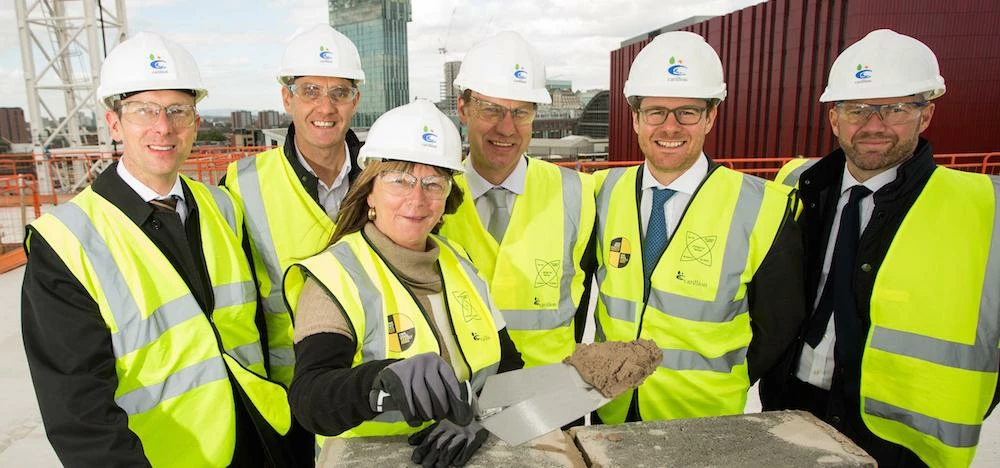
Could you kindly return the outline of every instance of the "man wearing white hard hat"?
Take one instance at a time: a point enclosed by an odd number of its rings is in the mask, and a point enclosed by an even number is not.
[[[798,230],[792,218],[796,201],[792,189],[720,166],[703,153],[705,137],[713,127],[726,91],[721,63],[716,51],[700,36],[686,31],[660,34],[636,56],[623,89],[631,108],[633,127],[646,160],[641,166],[598,171],[597,219],[598,279],[597,340],[626,341],[642,338],[654,340],[664,353],[661,365],[637,390],[625,393],[597,411],[604,423],[742,414],[750,385],[772,366],[794,340],[804,314],[800,278],[802,250]]]
[[[919,40],[888,30],[875,30],[843,51],[833,64],[821,102],[833,103],[827,116],[841,148],[819,160],[793,160],[779,175],[779,180],[799,186],[804,208],[800,218],[806,250],[806,282],[812,313],[803,330],[801,341],[789,351],[788,366],[778,367],[760,385],[764,409],[802,408],[831,424],[887,466],[968,466],[973,459],[982,422],[997,403],[1000,327],[1000,220],[996,212],[1000,183],[995,177],[953,170],[935,165],[932,146],[919,135],[931,124],[936,99],[946,92],[935,54]]]
[[[559,362],[572,353],[581,338],[587,312],[593,267],[592,238],[594,216],[593,177],[528,156],[526,152],[532,138],[532,125],[538,104],[551,103],[551,98],[545,86],[545,67],[537,51],[516,32],[503,32],[477,43],[465,56],[454,84],[463,90],[458,102],[459,119],[468,129],[470,153],[464,164],[466,172],[455,180],[466,194],[465,201],[441,231],[442,235],[462,245],[494,291],[503,291],[495,299],[507,322],[509,331],[528,367]]]
[[[462,191],[453,181],[453,175],[462,172],[460,135],[452,122],[430,102],[421,100],[387,111],[374,122],[357,160],[363,170],[345,199],[330,248],[289,268],[285,284],[286,299],[295,312],[296,375],[289,393],[294,413],[308,429],[322,436],[359,437],[412,434],[413,461],[428,466],[463,466],[487,437],[487,432],[473,418],[472,408],[460,398],[460,381],[468,381],[477,393],[490,375],[524,366],[483,281],[467,258],[445,239],[432,234],[462,202]],[[369,397],[385,392],[397,410],[380,412]]]
[[[292,37],[284,53],[278,75],[285,109],[293,118],[283,146],[231,164],[222,183],[232,192],[245,209],[253,263],[266,315],[268,335],[270,377],[286,385],[291,383],[294,361],[292,345],[292,320],[282,296],[282,282],[285,271],[292,263],[320,252],[329,242],[335,227],[334,220],[351,182],[361,173],[356,161],[361,144],[349,126],[360,99],[358,87],[365,77],[357,49],[351,40],[325,23],[304,30]]]
[[[124,144],[124,154],[77,196],[29,225],[24,246],[28,256],[22,295],[22,329],[28,362],[47,435],[60,460],[68,466],[287,466],[291,460],[281,438],[289,429],[291,417],[284,388],[265,379],[261,330],[255,325],[259,310],[251,271],[242,249],[242,212],[225,190],[199,183],[177,173],[190,152],[200,120],[195,106],[207,93],[192,55],[176,43],[154,34],[140,33],[118,45],[104,60],[98,93],[108,110],[105,116],[113,137]]]

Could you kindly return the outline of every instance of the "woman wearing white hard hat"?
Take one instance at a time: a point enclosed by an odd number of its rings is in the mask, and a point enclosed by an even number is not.
[[[462,200],[462,191],[452,183],[452,174],[462,171],[460,137],[453,123],[430,102],[419,100],[386,112],[372,125],[358,161],[364,169],[343,203],[331,245],[325,252],[294,265],[286,275],[286,298],[295,313],[296,372],[290,392],[293,411],[305,427],[320,435],[348,437],[413,434],[414,461],[441,466],[464,465],[488,435],[475,421],[460,382],[468,382],[474,392],[481,388],[487,376],[524,365],[489,297],[487,287],[462,252],[432,233],[444,214],[454,212]],[[396,410],[377,412],[379,391]],[[304,281],[300,295],[287,285]]]

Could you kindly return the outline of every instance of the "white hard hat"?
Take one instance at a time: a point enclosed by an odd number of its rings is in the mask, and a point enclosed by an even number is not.
[[[149,32],[141,32],[122,42],[109,53],[102,64],[100,84],[97,91],[98,96],[109,110],[113,110],[114,103],[125,93],[129,93],[153,90],[189,90],[194,92],[196,103],[205,97],[208,93],[202,82],[196,62],[190,53],[180,45],[164,37]]]
[[[360,84],[365,78],[358,50],[350,39],[327,24],[318,24],[301,30],[291,38],[283,55],[277,78],[280,83],[288,86],[296,76],[310,76],[337,77],[354,80]]]
[[[727,94],[721,61],[715,50],[699,35],[685,31],[673,31],[661,34],[643,48],[635,58],[631,66],[624,88],[626,98],[634,96],[649,97],[675,97],[724,100]]]
[[[491,97],[546,104],[551,104],[551,97],[546,87],[546,77],[545,66],[538,53],[520,34],[510,31],[505,31],[479,42],[466,53],[454,83],[460,90],[470,89]]]
[[[461,137],[453,122],[433,104],[426,100],[418,99],[411,103],[391,109],[378,117],[369,129],[365,143],[360,150],[357,160],[358,166],[363,169],[369,159],[405,161],[433,166],[464,173],[461,161],[462,156]]]
[[[945,94],[945,84],[935,54],[923,43],[911,37],[886,29],[879,29],[871,32],[862,39],[845,49],[838,57],[831,68],[827,87],[820,98],[820,102],[830,102],[861,99],[889,98],[922,94],[927,101]]]

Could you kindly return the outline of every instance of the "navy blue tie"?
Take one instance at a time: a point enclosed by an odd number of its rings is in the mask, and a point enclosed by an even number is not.
[[[806,342],[814,348],[819,344],[826,330],[831,315],[835,314],[836,348],[841,348],[841,342],[847,343],[856,338],[860,328],[860,320],[853,292],[853,271],[861,232],[860,223],[860,200],[872,193],[870,189],[860,184],[851,187],[849,198],[842,212],[831,261],[830,270],[820,302],[804,337]]]
[[[670,189],[652,188],[653,197],[650,216],[643,245],[643,256],[644,278],[648,281],[652,271],[667,245],[668,239],[664,207],[666,202],[677,192]]]

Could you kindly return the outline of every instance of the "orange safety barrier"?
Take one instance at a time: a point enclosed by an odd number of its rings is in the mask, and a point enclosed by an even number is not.
[[[41,205],[36,181],[32,175],[27,174],[0,176],[0,274],[23,265],[26,260],[22,246],[24,230],[24,226],[41,216]]]

